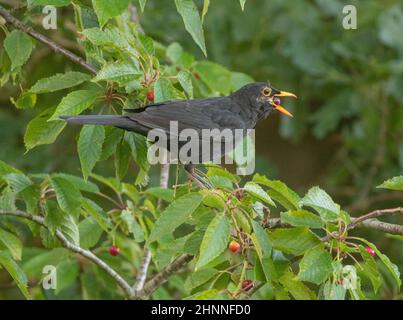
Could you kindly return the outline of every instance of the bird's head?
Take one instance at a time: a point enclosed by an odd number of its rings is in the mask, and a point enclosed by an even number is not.
[[[281,91],[271,86],[270,82],[258,82],[249,84],[243,87],[233,94],[243,98],[248,98],[249,102],[253,106],[258,109],[263,108],[268,113],[273,110],[275,110],[285,115],[292,117],[292,114],[284,108],[281,104],[281,97],[289,97],[298,98],[295,94],[285,91]]]

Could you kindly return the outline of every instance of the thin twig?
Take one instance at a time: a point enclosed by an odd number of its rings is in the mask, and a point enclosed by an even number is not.
[[[177,258],[171,263],[168,265],[144,285],[144,288],[131,298],[136,299],[141,299],[139,300],[145,299],[164,283],[171,275],[181,269],[185,265],[193,259],[193,256],[188,254],[183,254]]]
[[[78,254],[86,258],[94,263],[109,274],[123,290],[128,297],[132,296],[133,292],[131,287],[116,271],[90,251],[82,248],[74,244],[68,240],[60,230],[56,230],[55,234],[65,248]],[[32,215],[22,211],[18,210],[12,212],[4,211],[0,211],[0,216],[13,216],[23,218],[34,222],[46,228],[47,228],[43,217],[36,215]]]
[[[95,75],[98,72],[97,68],[89,64],[82,58],[61,46],[49,38],[39,33],[29,26],[28,26],[21,21],[14,17],[10,12],[0,5],[0,14],[7,22],[11,24],[16,28],[20,30],[52,48],[54,51],[62,54],[74,62],[80,65]]]
[[[378,210],[375,210],[367,214],[361,216],[357,218],[353,219],[353,222],[349,224],[348,229],[349,230],[354,228],[365,220],[372,219],[382,216],[386,215],[390,215],[399,213],[403,213],[403,207],[399,207],[395,208]]]

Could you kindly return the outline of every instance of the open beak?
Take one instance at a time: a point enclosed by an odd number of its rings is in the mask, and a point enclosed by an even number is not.
[[[285,91],[280,91],[272,96],[277,97],[291,97],[297,99],[297,97],[295,94]],[[278,104],[274,104],[274,108],[278,111],[285,115],[290,116],[288,117],[293,117],[293,115],[287,110],[282,106]]]

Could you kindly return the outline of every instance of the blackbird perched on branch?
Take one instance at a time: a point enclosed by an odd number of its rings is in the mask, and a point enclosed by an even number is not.
[[[63,116],[61,118],[72,124],[81,124],[108,125],[135,132],[147,136],[151,130],[156,129],[165,133],[170,141],[174,139],[177,141],[179,137],[170,135],[170,126],[172,121],[176,121],[179,131],[186,129],[192,129],[199,133],[204,129],[217,129],[221,131],[228,129],[232,131],[239,129],[254,129],[258,121],[264,119],[273,111],[277,111],[288,116],[293,116],[280,103],[280,97],[297,97],[293,94],[275,89],[269,82],[258,82],[246,85],[229,96],[200,99],[167,101],[148,105],[142,108],[132,109],[126,109],[127,113],[123,115],[97,115]],[[194,163],[185,163],[185,169],[195,181],[208,186],[207,182],[194,171]],[[179,143],[179,148],[183,145],[183,141]],[[208,143],[214,144],[214,140]]]

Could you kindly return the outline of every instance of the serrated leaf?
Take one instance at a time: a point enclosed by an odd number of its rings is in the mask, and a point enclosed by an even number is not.
[[[21,173],[21,171],[11,166],[4,162],[5,161],[0,160],[0,178],[1,180],[4,176],[5,175],[9,173]]]
[[[89,125],[84,125],[80,133],[79,139],[77,144],[79,157],[84,178],[86,180],[93,169],[95,165],[99,160],[101,156],[102,152],[102,147],[105,137],[105,131],[103,126]]]
[[[361,272],[371,281],[374,291],[374,293],[377,293],[381,285],[382,279],[375,260],[364,247],[360,245],[359,247],[360,253],[365,263],[361,263]]]
[[[193,0],[175,0],[176,7],[183,20],[185,25],[185,29],[189,32],[193,39],[203,52],[206,57],[207,55],[204,36],[202,24],[198,10]]]
[[[314,292],[297,279],[295,275],[292,271],[287,271],[283,276],[279,278],[279,282],[283,285],[284,289],[290,293],[296,300],[316,300],[317,298]]]
[[[104,65],[100,71],[97,74],[93,81],[113,81],[117,83],[122,86],[132,81],[136,78],[139,78],[142,74],[133,64],[117,62],[113,63]]]
[[[271,254],[272,245],[271,244],[268,235],[261,225],[257,222],[253,220],[251,221],[253,228],[254,232],[251,237],[257,253],[258,255],[261,260],[266,256],[270,256]]]
[[[295,227],[297,228],[285,229],[277,229],[270,233],[269,234],[269,238],[271,241],[273,248],[277,249],[286,253],[289,253],[297,256],[304,254],[308,250],[320,243],[320,239],[307,228],[305,227]]]
[[[171,189],[164,188],[160,187],[151,187],[144,191],[145,194],[154,196],[155,197],[159,199],[161,199],[168,202],[172,202],[174,194],[174,191]]]
[[[169,80],[163,78],[159,78],[155,83],[154,88],[154,92],[155,98],[154,100],[156,103],[165,101],[178,99],[183,97],[180,96],[175,88]]]
[[[69,215],[64,215],[61,223],[60,230],[65,236],[67,240],[76,245],[80,245],[80,236],[78,227],[75,221],[74,220],[73,216]]]
[[[304,206],[310,207],[317,211],[322,218],[322,219],[326,221],[330,221],[334,220],[338,218],[340,214],[340,206],[334,202],[328,194],[324,191],[318,187],[312,187],[301,201],[301,204]]]
[[[8,184],[12,191],[16,193],[17,194],[33,184],[33,183],[29,177],[24,174],[20,173],[10,173],[8,174],[3,176],[3,178]]]
[[[79,72],[73,71],[68,71],[70,72],[56,74],[50,77],[41,79],[36,82],[29,90],[30,93],[40,94],[45,93],[53,92],[76,86],[86,81],[90,80],[90,75]]]
[[[289,210],[295,210],[299,209],[298,201],[300,201],[300,197],[284,183],[278,180],[270,180],[264,176],[259,174],[255,174],[253,178],[253,182],[266,186],[270,188],[267,192],[270,196],[272,198],[280,203],[284,207]]]
[[[78,226],[79,234],[80,245],[82,248],[89,249],[96,245],[98,242],[103,232],[102,228],[99,226],[95,219],[91,217],[87,217],[87,218],[81,221]]]
[[[324,224],[320,217],[310,212],[300,209],[302,210],[296,210],[284,212],[280,213],[282,223],[289,224],[293,226],[300,227],[319,228],[323,228]]]
[[[133,50],[129,45],[128,41],[127,41],[122,33],[116,27],[112,26],[106,26],[103,31],[99,28],[95,27],[83,30],[82,33],[91,43],[97,46],[106,46],[114,48],[128,50],[128,49]]]
[[[60,177],[68,181],[75,186],[78,190],[88,192],[95,193],[99,192],[99,188],[98,187],[95,183],[88,181],[86,181],[80,177],[64,173],[55,173],[51,176],[58,177]]]
[[[101,27],[105,25],[108,21],[110,19],[121,14],[125,10],[126,10],[130,1],[131,0],[92,0],[93,6],[98,18]]]
[[[332,271],[332,256],[324,247],[322,243],[306,251],[299,265],[299,269],[298,278],[303,281],[306,281],[314,283],[318,285],[322,283],[327,280],[329,276]]]
[[[203,198],[200,194],[196,193],[190,193],[181,197],[173,202],[162,212],[160,216],[155,223],[154,227],[151,231],[148,241],[150,243],[159,239],[163,236],[171,233],[180,225],[186,222],[189,217],[198,207],[201,203]]]
[[[377,188],[381,188],[393,190],[403,190],[403,176],[401,175],[402,176],[397,176],[387,180],[382,183],[381,185],[377,186]]]
[[[28,124],[27,128],[24,135],[24,141],[26,149],[29,150],[39,145],[50,144],[54,142],[67,124],[63,121],[55,121],[49,122],[48,120],[51,115],[55,112],[55,108],[48,108],[42,112],[36,117],[31,120]]]
[[[374,244],[362,238],[359,238],[359,239],[373,249],[378,257],[380,258],[383,263],[392,275],[398,286],[400,289],[401,284],[400,273],[398,267],[390,261],[390,260],[387,256],[380,252]]]
[[[15,70],[21,67],[26,63],[30,56],[34,46],[32,38],[25,33],[21,31],[15,29],[7,35],[4,41],[4,47],[11,61],[11,69]]]
[[[90,90],[82,90],[74,91],[65,96],[57,107],[54,113],[48,121],[60,120],[60,116],[69,116],[78,115],[93,105],[100,92],[96,89],[92,89]]]
[[[212,220],[208,226],[201,242],[199,258],[196,264],[196,269],[199,269],[207,264],[219,256],[227,247],[230,237],[230,222],[224,213],[219,214]]]
[[[195,272],[190,275],[186,280],[185,284],[185,288],[189,291],[192,291],[193,289],[198,287],[202,285],[208,281],[215,276],[218,272],[219,271],[213,268],[207,268]]]
[[[272,199],[270,197],[258,184],[251,182],[247,182],[244,187],[245,191],[246,191],[252,196],[260,200],[261,201],[265,202],[270,205],[275,206],[276,206]]]
[[[346,289],[341,285],[328,281],[324,286],[323,293],[325,300],[345,300]]]
[[[50,182],[55,192],[58,203],[60,207],[64,212],[68,214],[72,214],[73,216],[78,217],[80,211],[81,199],[81,194],[79,190],[71,183],[67,180],[63,178],[55,176],[56,177],[51,177]]]
[[[27,299],[30,299],[30,295],[28,291],[27,286],[28,283],[27,278],[24,272],[18,265],[14,260],[12,260],[10,256],[2,252],[0,252],[0,265],[4,267],[11,276],[23,294]]]
[[[182,70],[177,74],[177,78],[182,87],[185,91],[190,99],[193,99],[193,89],[192,78],[191,74],[188,71]]]
[[[21,260],[22,246],[22,244],[19,238],[18,238],[13,234],[5,230],[0,227],[0,242],[4,244],[11,254],[14,260]]]
[[[143,242],[144,240],[144,233],[140,226],[136,220],[133,216],[133,214],[128,210],[123,210],[120,216],[122,219],[126,224],[129,231],[133,236],[135,241],[138,242]]]

